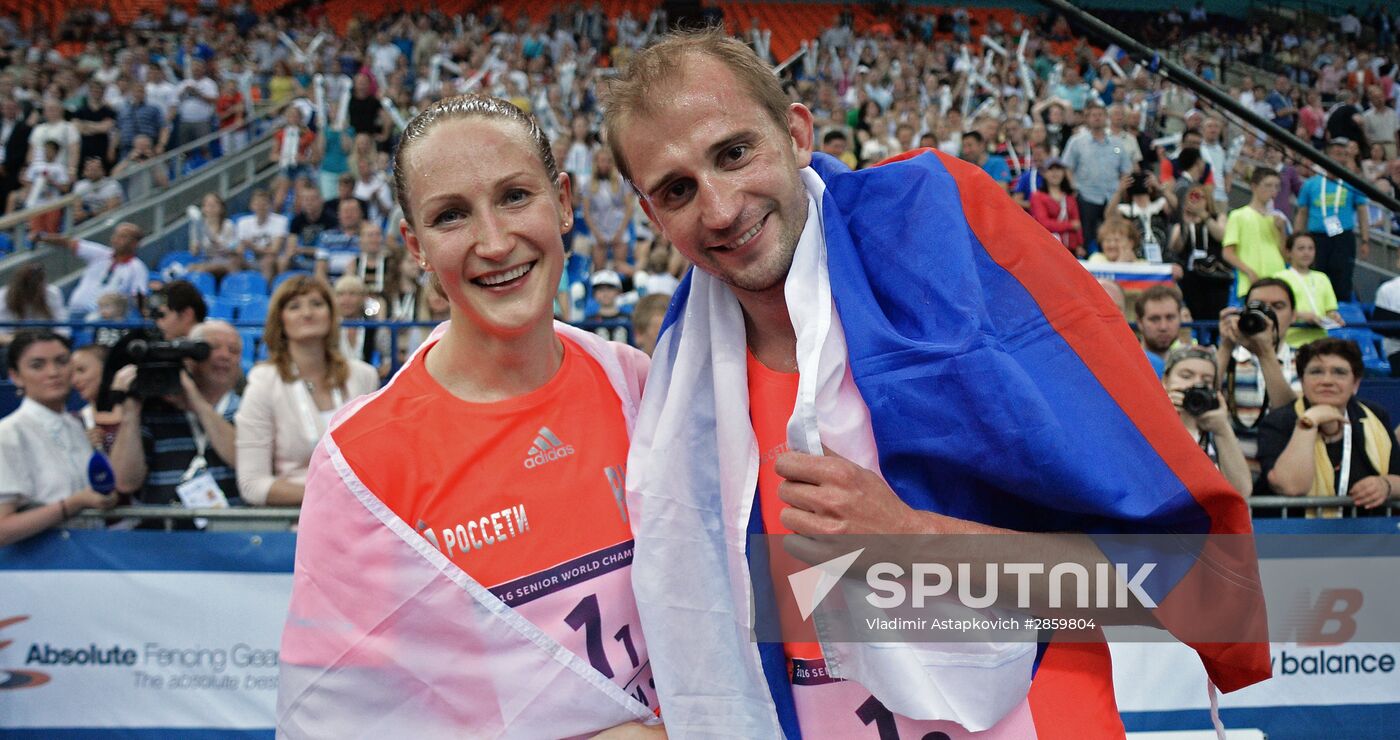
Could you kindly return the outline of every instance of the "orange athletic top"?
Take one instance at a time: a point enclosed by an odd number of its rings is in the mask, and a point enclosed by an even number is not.
[[[471,403],[455,397],[431,376],[425,367],[426,350],[417,354],[388,389],[330,432],[354,473],[384,504],[484,587],[648,706],[657,704],[630,583],[633,542],[624,499],[625,464],[629,441],[618,395],[600,365],[574,342],[561,337],[564,348],[562,366],[548,383],[531,393],[495,403]]]

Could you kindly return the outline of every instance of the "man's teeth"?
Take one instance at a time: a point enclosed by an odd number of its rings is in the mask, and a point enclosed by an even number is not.
[[[478,278],[475,282],[488,287],[511,281],[524,275],[531,269],[533,263],[527,263],[511,270],[493,275]]]
[[[766,220],[766,217],[758,222],[749,230],[739,237],[734,243],[732,248],[737,248],[743,246],[757,234],[762,227]]]

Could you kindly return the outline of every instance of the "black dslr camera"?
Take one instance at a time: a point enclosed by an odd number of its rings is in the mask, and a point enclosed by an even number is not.
[[[1244,335],[1252,335],[1259,334],[1267,330],[1272,326],[1277,326],[1277,316],[1269,305],[1259,300],[1249,300],[1240,315],[1238,324],[1240,332]]]
[[[184,360],[202,361],[210,356],[210,347],[205,341],[188,339],[164,340],[159,332],[151,329],[134,329],[124,334],[110,350],[104,365],[102,380],[96,405],[99,410],[107,410],[119,403],[127,396],[144,399],[176,393],[181,390],[180,373],[185,369]],[[115,372],[128,365],[135,365],[137,369],[136,377],[129,390],[124,394],[110,390]]]
[[[1209,384],[1198,384],[1184,391],[1182,402],[1182,409],[1193,416],[1199,416],[1219,407],[1219,398],[1214,388]]]

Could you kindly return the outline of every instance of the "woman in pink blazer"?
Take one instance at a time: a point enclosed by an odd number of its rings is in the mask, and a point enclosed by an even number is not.
[[[307,469],[313,451],[333,413],[349,401],[379,388],[379,376],[373,367],[356,359],[347,359],[339,350],[340,326],[330,288],[322,279],[301,275],[282,282],[271,299],[263,337],[270,359],[252,368],[236,419],[238,484],[243,500],[252,505],[301,505]]]

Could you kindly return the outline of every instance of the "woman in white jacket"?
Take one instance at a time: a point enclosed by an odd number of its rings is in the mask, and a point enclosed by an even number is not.
[[[242,498],[251,505],[301,505],[308,464],[317,441],[326,430],[331,415],[348,401],[377,389],[380,378],[372,366],[341,354],[339,320],[328,284],[317,278],[299,275],[282,283],[271,298],[263,339],[270,359],[252,368],[236,420],[238,484]]]

